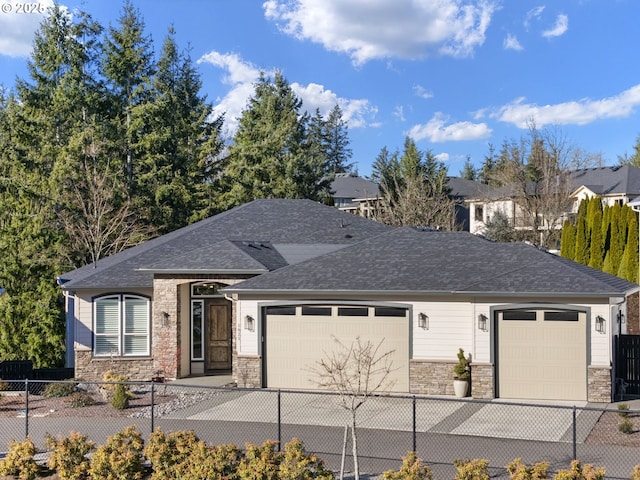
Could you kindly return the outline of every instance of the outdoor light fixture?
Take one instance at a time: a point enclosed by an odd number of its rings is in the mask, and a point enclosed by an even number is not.
[[[168,312],[165,311],[161,313],[163,318],[162,321],[163,326],[167,326],[169,325],[170,315]]]
[[[245,329],[252,332],[255,331],[255,319],[251,316],[246,314],[245,319]]]
[[[419,328],[426,330],[430,329],[429,328],[429,318],[426,314],[421,312],[418,316],[418,324]]]
[[[487,322],[488,318],[487,316],[483,314],[479,314],[478,317],[478,329],[485,332],[488,331],[488,324]]]
[[[595,330],[599,333],[604,334],[606,331],[606,326],[605,319],[601,316],[596,316],[595,323]]]

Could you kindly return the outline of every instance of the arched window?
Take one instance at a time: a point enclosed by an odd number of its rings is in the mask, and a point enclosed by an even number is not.
[[[145,356],[150,354],[150,303],[148,298],[127,294],[119,294],[105,296],[94,299],[94,356]]]

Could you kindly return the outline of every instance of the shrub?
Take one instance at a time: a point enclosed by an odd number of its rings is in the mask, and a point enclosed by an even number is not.
[[[510,475],[511,480],[543,480],[548,478],[548,470],[549,464],[546,462],[540,462],[528,467],[522,462],[521,458],[517,458],[505,467]]]
[[[122,480],[141,479],[144,471],[143,462],[143,453],[144,443],[141,435],[136,429],[134,425],[128,427],[122,432],[120,432],[108,438],[106,444],[98,447],[91,460],[90,469],[90,475],[93,480]]]
[[[11,441],[9,450],[4,459],[0,460],[0,475],[12,475],[21,480],[32,480],[36,478],[39,468],[34,459],[36,451],[34,444],[28,436],[25,441],[21,442]]]
[[[633,422],[628,418],[623,418],[618,425],[618,430],[622,433],[627,434],[631,434],[633,431]]]
[[[630,480],[640,480],[640,466],[638,465],[636,465],[630,478],[632,479]]]
[[[42,395],[48,398],[61,397],[65,397],[70,395],[74,393],[76,388],[75,382],[57,382],[55,383],[49,383],[44,389]]]
[[[277,479],[286,480],[308,480],[315,479],[328,480],[333,479],[333,473],[325,468],[323,461],[314,454],[307,453],[302,442],[295,437],[289,442],[284,445],[284,453],[280,458],[280,462]]]
[[[483,459],[474,459],[472,460],[457,460],[453,463],[457,470],[456,480],[491,480],[488,471],[488,462]]]
[[[95,405],[96,403],[95,399],[89,393],[83,392],[74,392],[64,401],[69,407],[74,408],[78,408]]]
[[[243,453],[234,445],[222,445],[215,447],[208,447],[205,442],[199,441],[192,450],[187,460],[176,468],[178,474],[177,478],[184,480],[223,479],[235,479],[237,470]]]
[[[144,454],[151,464],[152,470],[151,480],[162,480],[168,478],[183,478],[178,473],[178,467],[185,463],[196,446],[199,440],[193,431],[187,432],[174,432],[167,435],[159,427],[151,435],[144,449]]]
[[[387,470],[383,475],[383,480],[432,480],[432,473],[428,466],[422,465],[422,460],[416,456],[416,452],[409,452],[403,459],[403,463],[399,471]]]
[[[629,405],[625,403],[622,403],[617,405],[618,413],[619,416],[624,418],[628,417],[629,413],[628,411],[629,409]]]
[[[470,378],[470,373],[469,368],[468,361],[464,354],[464,350],[460,347],[457,354],[458,362],[454,367],[454,374],[456,379],[462,380],[466,380]]]
[[[577,459],[571,462],[571,469],[560,470],[555,474],[554,480],[603,480],[605,475],[605,469],[601,467],[597,468],[590,464],[586,464],[582,465]]]
[[[47,448],[51,450],[49,457],[48,463],[49,469],[56,470],[61,480],[79,480],[87,478],[90,466],[90,461],[86,455],[95,448],[95,443],[88,440],[88,436],[75,432],[71,432],[69,438],[61,438],[57,440],[49,434],[46,439]]]
[[[127,388],[125,384],[120,383],[115,385],[115,389],[112,396],[111,400],[111,404],[115,410],[123,410],[129,407],[129,402],[131,395]]]
[[[246,444],[245,456],[240,460],[237,470],[237,477],[242,480],[252,480],[256,479],[269,480],[274,480],[278,479],[278,466],[280,462],[282,454],[275,451],[275,447],[276,443],[272,441],[266,441],[262,446],[258,446],[250,444]]]

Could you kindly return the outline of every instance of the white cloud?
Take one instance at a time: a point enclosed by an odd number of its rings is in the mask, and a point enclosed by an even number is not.
[[[276,22],[284,32],[301,40],[309,40],[323,45],[327,50],[345,53],[350,56],[354,64],[361,65],[373,59],[394,58],[416,59],[434,53],[459,57],[470,56],[476,48],[484,44],[485,34],[498,3],[494,0],[441,0],[437,2],[404,0],[370,0],[366,2],[346,2],[342,0],[298,0],[294,2],[283,0],[268,0],[263,3],[266,18]]]
[[[402,122],[406,121],[406,118],[404,114],[404,110],[403,106],[399,105],[401,106],[396,106],[392,114]]]
[[[254,93],[254,85],[259,79],[261,71],[268,76],[273,76],[275,71],[262,69],[242,59],[239,55],[213,51],[204,55],[199,59],[197,63],[208,63],[224,71],[222,82],[230,87],[227,93],[214,106],[213,112],[215,116],[225,113],[225,135],[232,136],[237,131],[239,119],[250,98]],[[344,119],[350,128],[356,128],[368,125],[370,121],[377,113],[377,109],[371,105],[369,101],[364,99],[344,99],[321,85],[313,83],[305,85],[290,81],[291,90],[303,101],[303,108],[311,114],[318,108],[323,115],[327,115],[337,103],[342,110]]]
[[[40,0],[36,3],[13,0],[3,0],[2,5],[2,12],[0,12],[0,55],[12,57],[27,57],[31,54],[34,35],[46,15],[47,10],[54,5],[54,0]],[[40,13],[25,13],[24,8],[32,8],[32,5],[37,6]],[[61,8],[66,9],[66,7],[61,6]]]
[[[542,14],[545,8],[544,6],[538,6],[528,11],[525,17],[524,24],[525,29],[529,30],[530,23],[532,19],[539,19],[539,18]]]
[[[432,96],[434,96],[432,92],[426,90],[423,86],[419,85],[415,85],[413,88],[413,91],[415,95],[424,99],[429,99],[434,97]]]
[[[559,14],[556,19],[554,26],[550,29],[546,30],[542,32],[542,36],[548,38],[557,37],[563,35],[568,29],[568,16],[564,14]]]
[[[524,49],[522,45],[520,43],[515,35],[509,34],[508,34],[503,43],[503,47],[508,50],[522,51]]]
[[[628,89],[615,96],[605,98],[598,100],[584,99],[577,101],[571,101],[553,105],[540,106],[526,102],[524,97],[519,98],[497,110],[492,116],[504,122],[509,123],[523,129],[527,128],[532,119],[538,128],[547,125],[585,125],[601,119],[626,117],[632,114],[640,105],[640,84]]]
[[[449,161],[450,157],[449,153],[443,152],[444,153],[439,153],[435,155],[435,158],[440,161],[442,162],[446,162]]]
[[[439,111],[425,124],[419,124],[414,126],[409,130],[408,135],[417,141],[421,140],[426,138],[433,143],[451,141],[464,141],[480,139],[489,137],[492,131],[485,123],[459,122],[446,125],[448,118]]]

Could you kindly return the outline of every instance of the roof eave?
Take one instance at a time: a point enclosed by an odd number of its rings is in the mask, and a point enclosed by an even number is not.
[[[144,268],[140,268],[135,271],[145,271],[160,274],[181,274],[179,275],[188,274],[227,274],[258,275],[270,272],[266,269],[180,269],[170,268],[166,269]]]

